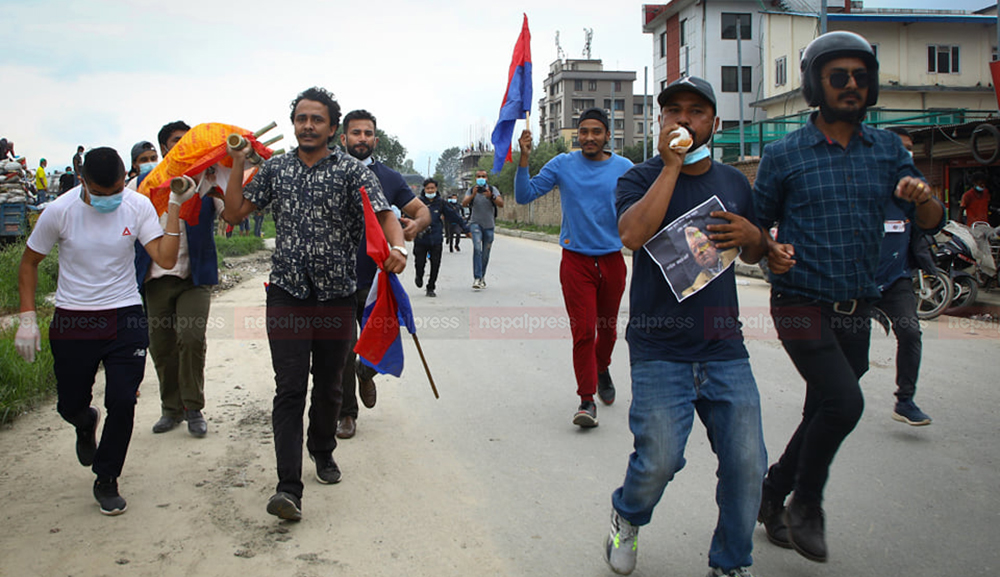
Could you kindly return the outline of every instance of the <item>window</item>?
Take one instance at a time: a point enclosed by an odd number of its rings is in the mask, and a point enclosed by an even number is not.
[[[624,121],[624,119],[618,118],[616,118],[613,123],[613,125],[615,130],[624,131],[625,126]]]
[[[595,106],[595,99],[573,99],[572,103],[575,113],[581,112],[584,110]]]
[[[582,91],[583,89],[583,80],[575,80],[574,83],[574,90],[577,91]]]
[[[666,80],[661,80],[660,85],[660,91],[664,90],[667,86],[668,84]]]
[[[775,86],[784,86],[787,82],[787,56],[783,56],[775,60]]]
[[[576,129],[577,128],[579,127],[579,123],[580,121],[578,117],[574,117],[572,120],[572,128]]]
[[[633,108],[633,115],[638,116],[643,114],[644,112],[642,103],[634,103]]]
[[[993,45],[992,50],[991,61],[996,61],[998,58],[998,47]]]
[[[621,92],[622,90],[622,85],[621,81],[614,81],[614,91],[617,92]]]
[[[679,46],[687,46],[686,39],[686,19],[680,20],[679,29]]]
[[[721,126],[721,130],[725,130],[739,127],[739,120],[733,121],[722,121]]]
[[[621,138],[615,138],[614,141],[614,146],[615,150],[622,150],[624,146],[624,140]]]
[[[737,33],[737,21],[741,28],[741,39],[747,40],[751,39],[751,15],[748,13],[721,13],[722,31],[721,39],[736,39]]]
[[[956,74],[960,72],[959,63],[959,46],[928,45],[928,72],[932,73],[947,74],[951,73]]]
[[[722,66],[722,92],[738,92],[737,67],[733,66]],[[742,69],[742,91],[746,93],[751,92],[752,76],[751,67],[745,66]]]
[[[659,56],[662,58],[666,56],[666,32],[662,32],[659,37]]]
[[[598,82],[595,80],[590,80],[588,85],[590,91],[597,91],[598,87]]]
[[[625,111],[625,99],[614,99],[614,111]],[[604,99],[603,106],[605,110],[611,110],[611,99]]]
[[[879,52],[878,45],[876,44],[870,44],[871,47],[876,60],[880,59],[879,58]]]

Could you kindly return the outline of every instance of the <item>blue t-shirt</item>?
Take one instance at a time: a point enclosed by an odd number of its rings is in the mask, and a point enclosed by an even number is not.
[[[580,151],[558,155],[550,160],[534,178],[529,178],[529,169],[518,166],[515,177],[515,200],[520,204],[526,204],[546,194],[556,186],[560,188],[560,198],[562,213],[560,244],[564,249],[590,256],[598,256],[620,251],[622,246],[618,232],[614,192],[618,178],[632,167],[632,162],[626,158],[613,154],[603,161],[588,160]]]
[[[384,196],[389,204],[398,207],[401,211],[404,206],[415,198],[410,188],[399,173],[374,160],[368,167],[374,172],[382,187]],[[375,275],[378,269],[376,264],[367,254],[367,245],[365,236],[363,231],[357,255],[357,284],[358,290],[367,290],[373,283]]]
[[[626,335],[632,363],[656,360],[683,362],[735,360],[748,357],[742,336],[734,268],[730,266],[699,291],[678,303],[660,268],[644,249],[633,252],[633,267],[630,294],[630,317]],[[727,210],[755,223],[750,186],[745,176],[735,168],[713,161],[710,170],[699,177],[680,174],[661,228],[667,225],[714,196],[719,198]],[[626,210],[643,197],[663,170],[663,160],[657,156],[630,170],[619,179],[616,194],[616,205],[619,218]]]

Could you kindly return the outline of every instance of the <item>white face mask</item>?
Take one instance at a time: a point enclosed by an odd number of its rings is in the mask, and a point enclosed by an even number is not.
[[[437,197],[437,193],[425,193],[425,196],[429,199],[433,199]]]

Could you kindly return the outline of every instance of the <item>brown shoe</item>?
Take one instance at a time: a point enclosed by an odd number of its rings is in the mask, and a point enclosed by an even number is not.
[[[376,388],[375,383],[372,377],[366,375],[358,374],[358,392],[360,399],[365,407],[370,409],[374,407],[376,403]]]
[[[345,416],[339,421],[336,433],[336,437],[342,439],[349,439],[355,436],[356,430],[356,418],[349,416]]]

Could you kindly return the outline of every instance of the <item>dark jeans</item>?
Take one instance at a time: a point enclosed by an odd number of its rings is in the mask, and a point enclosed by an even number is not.
[[[439,243],[430,245],[414,243],[413,247],[414,257],[414,262],[416,278],[421,279],[423,278],[425,266],[427,259],[429,253],[430,256],[430,275],[426,286],[428,290],[435,290],[441,261],[442,249],[442,244]]]
[[[831,464],[841,444],[854,428],[862,415],[864,403],[858,379],[867,371],[870,334],[869,305],[858,303],[856,309],[847,315],[850,305],[838,312],[832,303],[773,293],[771,300],[771,311],[779,338],[796,368],[806,382],[806,392],[802,420],[777,463],[770,467],[763,487],[773,496],[784,497],[794,490],[796,500],[820,504]]]
[[[874,306],[882,311],[890,318],[892,328],[897,340],[896,369],[896,378],[897,390],[895,394],[898,401],[909,401],[914,397],[921,359],[922,349],[922,334],[916,312],[917,301],[910,278],[901,278],[888,287]]]
[[[267,330],[275,376],[276,391],[273,403],[272,420],[278,476],[277,490],[293,494],[301,498],[303,487],[301,479],[303,431],[303,420],[310,369],[313,377],[306,448],[312,455],[330,455],[336,447],[336,427],[342,399],[341,376],[355,333],[353,317],[353,297],[349,296],[325,301],[318,301],[313,293],[305,299],[297,299],[275,284],[271,284],[267,292]]]
[[[357,376],[356,371],[360,371],[365,378],[370,378],[377,374],[373,369],[358,362],[356,354],[353,350],[357,340],[356,336],[352,340],[347,360],[342,371],[342,382],[343,386],[342,403],[339,413],[338,420],[348,416],[357,419],[359,412],[357,396]],[[355,319],[358,327],[360,327],[367,297],[370,291],[370,286],[359,288],[354,295],[355,311]]]
[[[102,477],[120,477],[132,434],[137,391],[143,378],[149,339],[146,318],[141,305],[118,309],[99,311],[74,311],[56,308],[49,333],[58,393],[57,410],[64,419],[79,429],[87,429],[94,426],[92,416],[88,409],[93,399],[93,388],[98,366],[103,363],[105,371],[105,418],[92,468],[95,474]]]
[[[453,252],[455,250],[460,250],[459,245],[461,239],[464,233],[458,225],[447,223],[445,226],[447,241],[449,248],[449,252]]]

